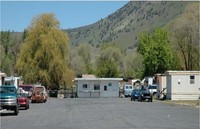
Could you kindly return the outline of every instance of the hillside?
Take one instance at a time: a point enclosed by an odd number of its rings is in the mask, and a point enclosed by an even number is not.
[[[97,47],[102,43],[112,42],[124,50],[137,48],[138,38],[138,33],[145,31],[151,31],[155,28],[159,28],[165,26],[169,22],[175,18],[181,15],[186,6],[190,2],[160,1],[149,1],[145,2],[139,1],[131,1],[127,3],[127,4],[117,11],[103,19],[102,19],[95,23],[90,25],[72,29],[66,30],[69,34],[71,45],[76,46],[81,43],[88,43],[93,45]]]

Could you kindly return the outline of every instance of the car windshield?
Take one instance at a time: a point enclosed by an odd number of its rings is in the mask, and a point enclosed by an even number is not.
[[[35,90],[37,93],[39,91],[40,92],[44,91],[44,88],[42,87],[36,87]]]
[[[132,89],[132,86],[126,86],[126,89]]]
[[[31,91],[32,90],[32,86],[18,86],[20,87],[25,91]]]
[[[0,93],[16,93],[16,89],[13,87],[0,87]]]
[[[139,90],[132,90],[136,93],[139,93],[141,91]]]
[[[20,93],[19,96],[23,97],[27,97],[28,95],[25,93]]]
[[[149,89],[157,89],[157,86],[149,86]]]

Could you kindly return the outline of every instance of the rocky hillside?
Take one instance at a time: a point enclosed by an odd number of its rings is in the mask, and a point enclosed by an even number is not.
[[[177,17],[181,15],[183,11],[189,2],[184,2],[178,1],[180,2],[172,1],[148,1],[144,2],[140,1],[131,1],[127,3],[127,4],[117,11],[103,19],[102,19],[95,23],[90,25],[77,28],[73,29],[65,30],[68,32],[72,46],[76,46],[81,43],[88,43],[93,45],[97,47],[102,43],[110,43],[110,42],[114,43],[118,46],[124,50],[137,48],[138,38],[138,33],[145,31],[151,31],[155,28],[163,27],[165,25],[170,21]]]

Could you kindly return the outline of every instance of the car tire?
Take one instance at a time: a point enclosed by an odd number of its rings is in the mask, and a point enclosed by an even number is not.
[[[19,111],[18,107],[16,106],[14,110],[14,115],[18,115]]]
[[[25,108],[25,110],[29,109],[29,105],[26,105]]]
[[[138,101],[141,102],[141,97],[138,97]]]

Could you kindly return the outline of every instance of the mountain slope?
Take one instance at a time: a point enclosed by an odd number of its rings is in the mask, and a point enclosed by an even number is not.
[[[162,27],[172,20],[178,16],[180,16],[183,11],[189,2],[177,1],[179,2],[171,1],[145,1],[147,2],[139,1],[131,1],[127,3],[127,4],[117,11],[104,19],[102,19],[95,23],[90,25],[77,28],[73,29],[66,30],[69,34],[71,45],[76,46],[81,43],[89,43],[97,47],[102,43],[112,42],[124,50],[129,49],[133,49],[137,47],[138,37],[138,33],[145,31],[151,31],[155,28],[159,28]]]

